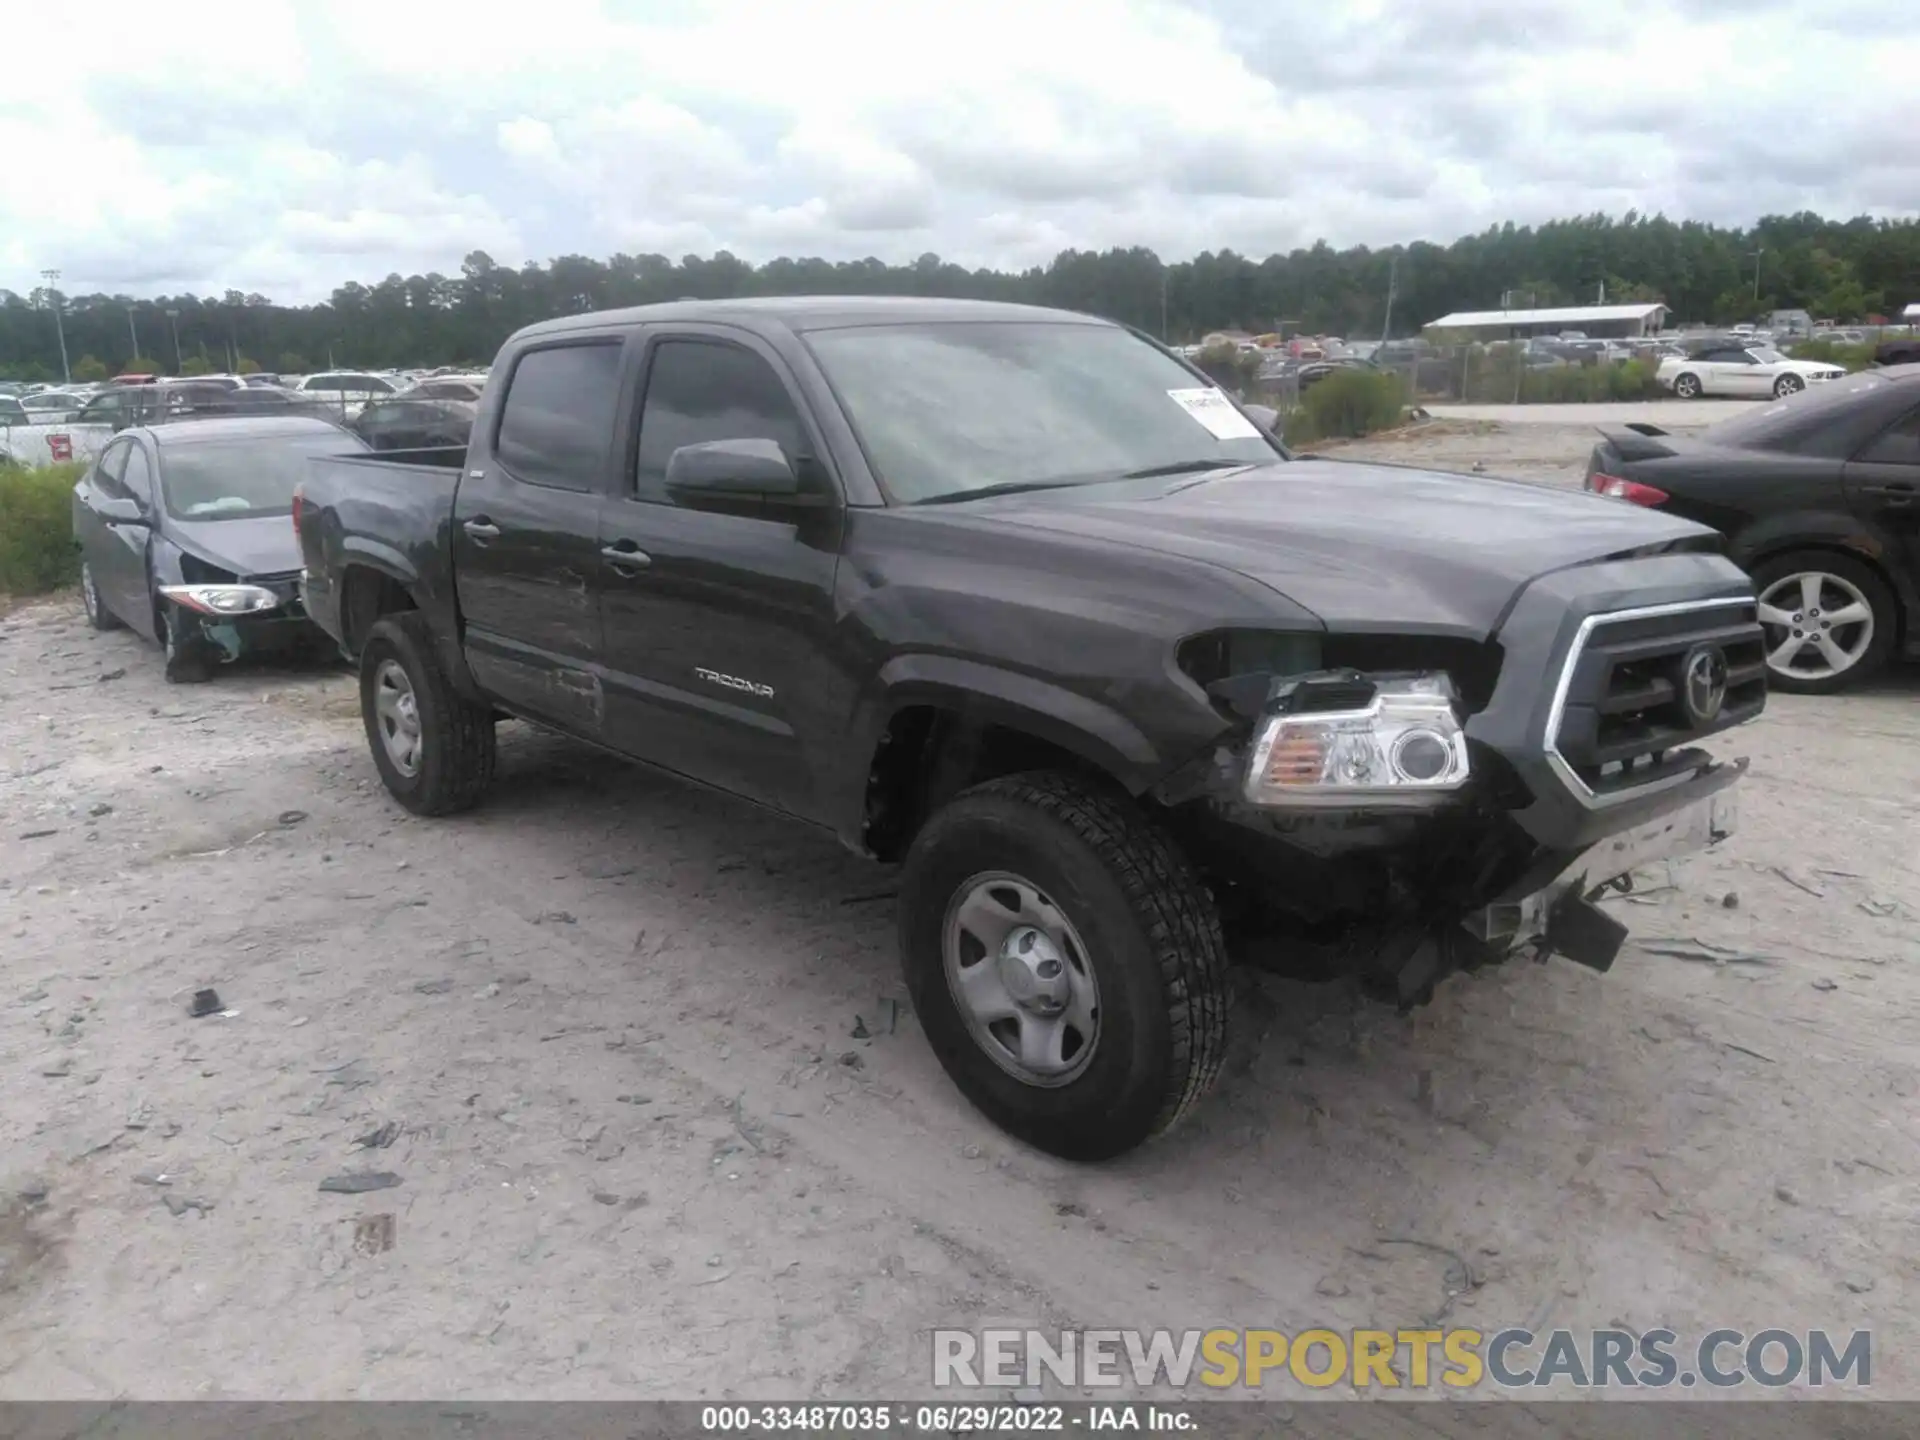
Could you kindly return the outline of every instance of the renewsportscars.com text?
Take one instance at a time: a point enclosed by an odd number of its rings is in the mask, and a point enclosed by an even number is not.
[[[1048,1381],[1071,1387],[1282,1388],[1470,1389],[1489,1384],[1507,1390],[1618,1388],[1667,1389],[1804,1386],[1866,1388],[1872,1383],[1872,1332],[1716,1329],[1688,1339],[1669,1329],[1532,1332],[1518,1327],[1494,1331],[1456,1329],[1246,1330],[1135,1331],[935,1330],[933,1337],[933,1383],[937,1388],[1036,1387]]]

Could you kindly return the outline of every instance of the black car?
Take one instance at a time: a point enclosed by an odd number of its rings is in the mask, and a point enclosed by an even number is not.
[[[466,445],[477,410],[476,404],[458,399],[417,398],[411,394],[403,397],[383,398],[371,402],[350,422],[350,427],[375,449],[383,451]]]
[[[364,452],[366,444],[334,423],[309,416],[185,419],[130,430],[114,438],[74,488],[73,529],[81,556],[81,592],[88,619],[97,630],[126,626],[165,645],[169,681],[207,680],[215,665],[236,659],[244,650],[298,648],[332,651],[323,634],[308,622],[296,592],[301,550],[290,517],[293,494],[312,456]]]
[[[1687,438],[1646,423],[1604,432],[1589,461],[1586,488],[1707,524],[1728,537],[1730,555],[1754,576],[1773,685],[1784,690],[1826,694],[1867,679],[1897,654],[1920,655],[1920,373],[1920,364],[1870,370],[1803,391]]]

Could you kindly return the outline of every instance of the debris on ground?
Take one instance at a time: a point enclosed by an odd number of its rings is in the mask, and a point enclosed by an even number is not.
[[[394,1213],[383,1212],[362,1217],[355,1221],[352,1248],[357,1255],[370,1256],[391,1251],[395,1244],[396,1220]]]
[[[353,1143],[356,1147],[364,1149],[383,1149],[391,1146],[400,1133],[398,1122],[388,1121],[377,1128],[356,1138]]]
[[[865,1066],[862,1058],[857,1052],[849,1050],[840,1055],[838,1062],[841,1066],[859,1071]]]
[[[188,1013],[191,1018],[202,1018],[220,1013],[226,1008],[216,990],[209,988],[195,991],[188,1005]]]
[[[283,827],[291,827],[304,821],[308,818],[308,812],[301,810],[292,809],[279,813],[277,823]]]
[[[319,1184],[319,1190],[324,1193],[359,1194],[399,1186],[402,1182],[401,1177],[393,1172],[351,1172],[325,1178]]]
[[[183,1196],[168,1192],[160,1196],[165,1207],[171,1215],[177,1218],[191,1210],[197,1212],[203,1219],[215,1209],[215,1202],[193,1197]]]
[[[449,993],[453,988],[455,982],[450,978],[441,978],[417,982],[413,988],[416,992],[425,995],[435,995]]]
[[[113,813],[113,806],[105,801],[97,802],[90,806],[87,813],[90,817],[99,818]]]
[[[106,683],[124,678],[127,672],[124,667],[104,672],[97,677],[97,683]]]
[[[850,1038],[857,1040],[865,1040],[873,1038],[865,1025],[863,1017],[856,1014]]]
[[[1815,991],[1830,992],[1838,989],[1837,982],[1824,976],[1815,978],[1811,983]]]
[[[1825,898],[1826,892],[1823,888],[1797,877],[1785,867],[1776,865],[1769,867],[1771,872],[1790,885],[1816,898]]]

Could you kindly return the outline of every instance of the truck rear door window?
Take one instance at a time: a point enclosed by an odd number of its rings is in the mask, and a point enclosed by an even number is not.
[[[616,341],[536,349],[523,354],[515,365],[502,409],[495,442],[496,456],[517,480],[582,492],[601,488],[619,398],[620,343]]]

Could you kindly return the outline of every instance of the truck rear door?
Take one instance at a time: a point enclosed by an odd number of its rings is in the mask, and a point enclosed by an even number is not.
[[[602,604],[609,743],[646,761],[811,819],[824,815],[801,742],[803,731],[818,734],[835,708],[822,702],[835,669],[827,655],[834,633],[833,581],[844,510],[817,431],[782,359],[756,337],[719,327],[677,326],[647,336],[636,458],[603,512],[600,535],[605,573]],[[668,460],[679,446],[734,439],[774,439],[822,503],[815,509],[748,508],[727,514],[676,503],[663,486]]]
[[[509,709],[594,738],[603,730],[604,708],[600,679],[600,518],[612,474],[625,345],[623,334],[587,332],[536,343],[510,357],[500,380],[504,398],[476,425],[453,507],[451,543],[467,661],[480,685]]]

